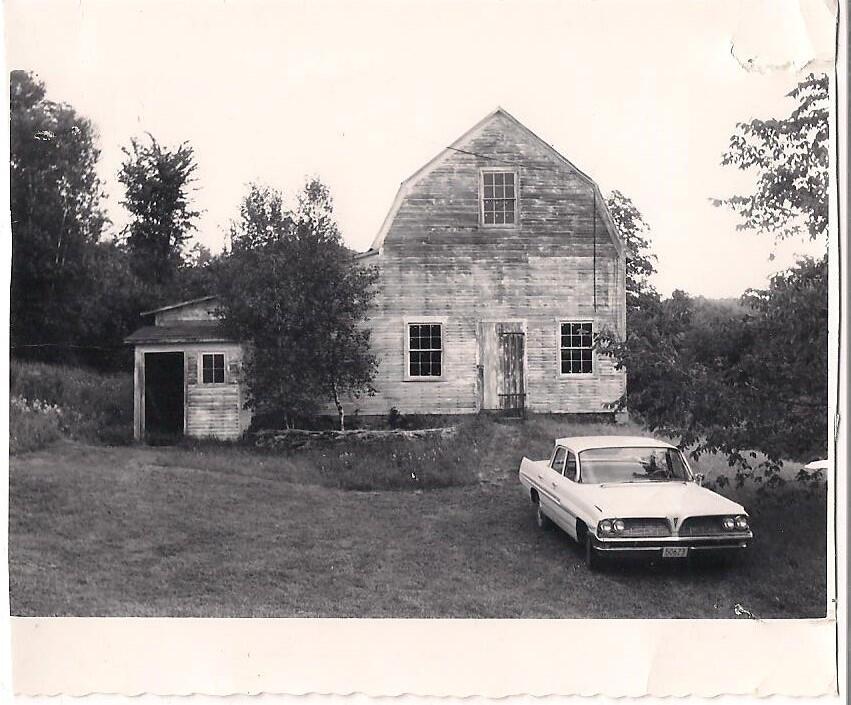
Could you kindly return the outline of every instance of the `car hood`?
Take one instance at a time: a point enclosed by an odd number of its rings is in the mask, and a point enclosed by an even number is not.
[[[690,516],[705,515],[746,514],[744,507],[708,489],[691,482],[637,482],[602,485],[596,486],[591,498],[595,506],[601,513],[601,517],[618,518],[666,517],[683,519]]]

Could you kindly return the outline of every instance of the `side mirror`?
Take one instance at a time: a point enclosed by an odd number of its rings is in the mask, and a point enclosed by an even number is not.
[[[695,483],[699,486],[703,486],[704,481],[706,476],[702,473],[698,473],[694,475],[694,479]]]

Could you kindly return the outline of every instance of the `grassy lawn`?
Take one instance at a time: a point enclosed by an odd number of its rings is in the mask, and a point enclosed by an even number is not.
[[[102,447],[66,442],[10,459],[10,589],[13,615],[427,617],[733,617],[736,603],[761,617],[819,617],[825,614],[826,574],[826,497],[824,489],[811,496],[793,484],[770,497],[759,497],[752,488],[723,490],[748,508],[757,538],[748,553],[732,566],[631,563],[611,565],[598,574],[586,570],[580,550],[561,531],[537,529],[531,504],[521,493],[515,474],[521,455],[546,456],[554,436],[577,432],[636,432],[633,427],[576,427],[544,417],[516,425],[477,421],[462,434],[476,472],[458,476],[463,485],[378,491],[342,490],[334,472],[345,467],[346,452],[369,456],[371,448],[309,450],[276,457],[237,447],[201,446],[197,448]],[[711,476],[724,472],[723,463],[708,458],[699,469]]]

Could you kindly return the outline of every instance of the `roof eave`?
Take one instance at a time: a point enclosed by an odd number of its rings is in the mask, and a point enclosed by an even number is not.
[[[143,316],[158,313],[210,300],[218,298],[218,295],[209,295],[188,300],[173,304],[171,304],[150,310],[141,312],[139,316]]]
[[[123,340],[124,344],[131,345],[158,344],[176,344],[215,343],[236,343],[233,339],[220,336],[214,337],[192,337],[188,336],[179,338],[170,338],[154,337],[134,338],[131,336]]]

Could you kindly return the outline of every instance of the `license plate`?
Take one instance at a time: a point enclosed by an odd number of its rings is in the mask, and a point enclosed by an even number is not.
[[[662,552],[662,558],[682,558],[687,557],[688,551],[688,547],[663,547]]]

